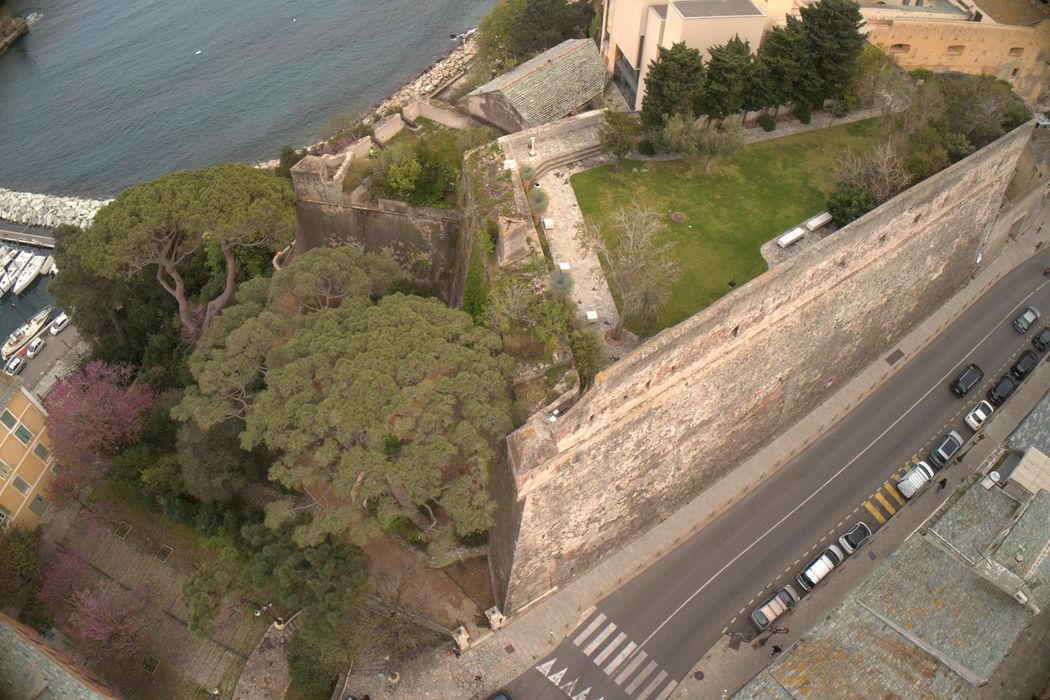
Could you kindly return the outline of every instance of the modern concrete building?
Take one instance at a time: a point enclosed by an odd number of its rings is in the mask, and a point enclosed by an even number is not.
[[[46,489],[56,469],[45,428],[46,413],[40,402],[15,379],[5,374],[0,374],[0,437],[0,527],[13,525],[36,526],[47,508]]]
[[[603,46],[603,57],[626,101],[634,109],[640,109],[649,65],[659,55],[659,48],[668,48],[683,41],[687,46],[699,49],[705,60],[709,58],[708,48],[724,43],[736,35],[749,42],[753,49],[758,47],[770,17],[762,8],[771,5],[788,5],[782,0],[677,0],[667,3],[652,3],[647,0],[611,0],[606,4]]]
[[[931,0],[859,0],[869,40],[892,52],[902,67],[994,75],[1009,82],[1030,107],[1037,108],[1050,98],[1050,12],[1025,0]],[[659,47],[668,48],[679,41],[699,50],[706,60],[711,46],[722,44],[736,34],[757,49],[764,33],[774,26],[785,24],[787,15],[797,15],[808,0],[607,0],[603,17],[602,58],[629,105],[638,110],[641,106],[648,66],[657,56]]]

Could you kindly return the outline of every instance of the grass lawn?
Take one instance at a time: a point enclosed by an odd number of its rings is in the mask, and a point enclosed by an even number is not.
[[[751,144],[731,159],[714,162],[710,173],[704,173],[705,157],[659,162],[625,161],[621,173],[614,173],[610,164],[572,175],[571,182],[584,217],[606,226],[610,213],[627,204],[638,203],[655,208],[666,220],[665,239],[672,241],[682,275],[673,288],[672,297],[657,321],[644,328],[628,320],[627,327],[645,336],[679,323],[731,291],[730,280],[740,285],[765,271],[767,266],[759,251],[762,244],[825,209],[827,197],[834,187],[837,156],[848,147],[866,151],[880,138],[880,120],[872,119]],[[671,212],[683,212],[686,221],[678,225],[670,221]]]

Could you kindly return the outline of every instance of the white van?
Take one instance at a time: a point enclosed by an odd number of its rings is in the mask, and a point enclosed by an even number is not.
[[[803,589],[808,591],[817,585],[837,566],[845,559],[845,555],[837,545],[831,544],[813,561],[801,572],[797,575],[796,580]]]
[[[906,499],[910,499],[926,485],[930,482],[935,472],[925,461],[919,461],[910,471],[905,474],[896,486],[897,491]]]

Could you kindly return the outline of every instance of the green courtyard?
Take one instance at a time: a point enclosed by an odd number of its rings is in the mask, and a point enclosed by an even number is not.
[[[622,206],[638,203],[652,207],[665,218],[665,240],[672,241],[681,276],[673,288],[671,299],[656,322],[642,328],[628,320],[628,329],[645,336],[676,324],[703,309],[731,290],[730,281],[739,286],[768,269],[759,251],[762,244],[825,209],[827,196],[834,189],[837,157],[846,147],[866,151],[881,137],[880,119],[870,119],[751,144],[733,157],[716,161],[709,172],[705,172],[705,157],[666,161],[625,161],[619,174],[609,164],[573,175],[571,181],[583,216],[605,227],[611,213]],[[685,214],[682,224],[670,221],[672,212]]]

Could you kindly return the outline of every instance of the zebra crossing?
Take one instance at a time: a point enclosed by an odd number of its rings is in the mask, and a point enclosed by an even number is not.
[[[582,625],[582,629],[572,640],[573,645],[620,688],[623,693],[634,700],[667,700],[678,683],[652,659],[613,622],[602,613],[597,612]],[[592,687],[577,675],[573,678],[565,664],[559,665],[557,657],[553,657],[534,668],[573,700],[604,700],[604,696],[592,695]]]

